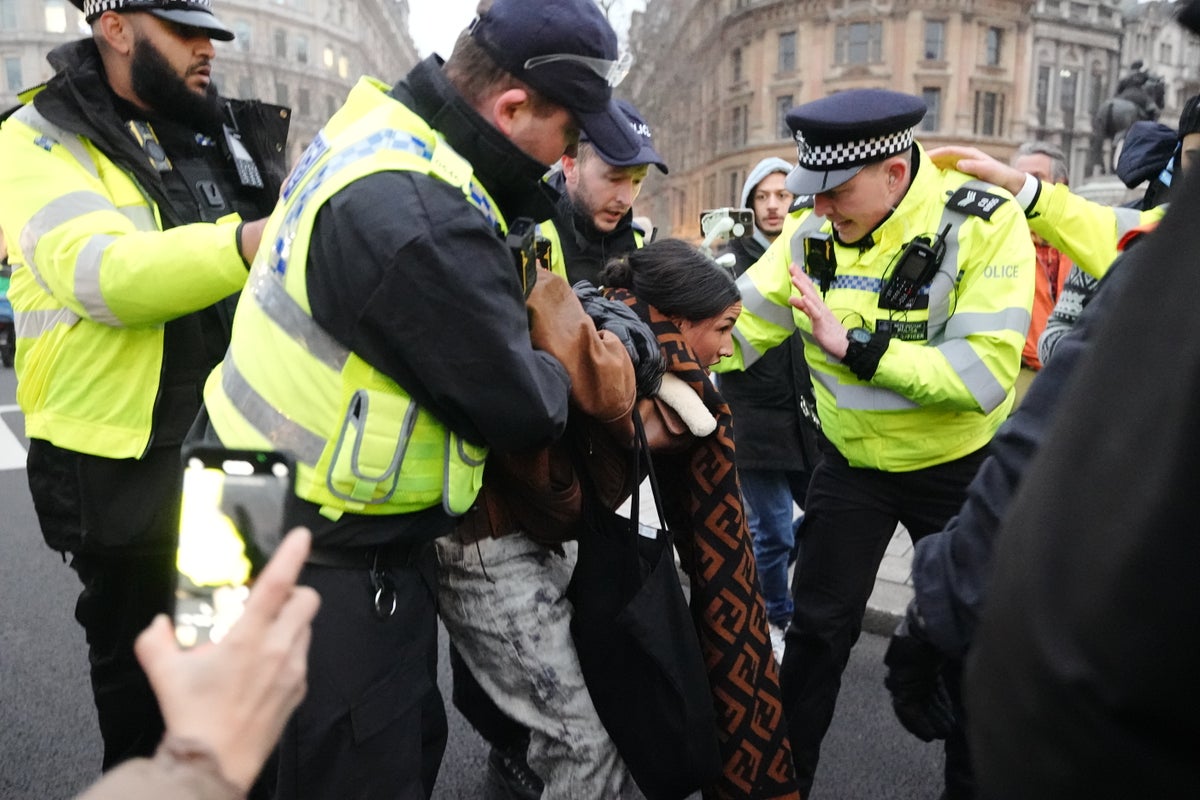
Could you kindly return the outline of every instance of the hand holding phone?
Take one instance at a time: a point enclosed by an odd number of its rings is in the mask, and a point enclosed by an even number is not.
[[[177,641],[184,647],[219,641],[242,614],[251,581],[275,550],[283,534],[287,504],[292,493],[294,471],[290,457],[282,453],[199,447],[187,450],[185,456],[174,615]]]

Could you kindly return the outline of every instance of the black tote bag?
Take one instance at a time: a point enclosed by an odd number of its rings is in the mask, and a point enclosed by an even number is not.
[[[580,456],[575,460],[584,489],[583,524],[578,546],[578,559],[567,593],[574,606],[571,631],[589,693],[600,718],[641,791],[650,800],[681,799],[713,782],[721,773],[716,716],[699,642],[675,566],[672,539],[663,522],[662,506],[641,420],[635,408],[634,422],[637,435],[632,460],[635,479],[630,520],[596,502],[591,479]],[[662,529],[639,528],[637,519],[643,459],[649,472]]]

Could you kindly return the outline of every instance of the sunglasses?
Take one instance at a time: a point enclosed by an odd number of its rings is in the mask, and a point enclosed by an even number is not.
[[[633,65],[633,57],[631,53],[626,51],[615,60],[610,60],[565,53],[544,55],[533,57],[525,61],[523,66],[525,70],[529,70],[552,63],[564,61],[578,63],[584,65],[601,78],[605,80],[610,87],[617,87],[627,75]]]

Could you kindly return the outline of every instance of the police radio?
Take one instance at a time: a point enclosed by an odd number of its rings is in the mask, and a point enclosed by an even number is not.
[[[880,307],[901,310],[910,310],[915,306],[921,287],[930,284],[938,271],[946,251],[945,239],[952,226],[948,224],[931,242],[925,237],[916,237],[906,245],[899,255],[891,276],[883,287],[880,294]]]
[[[521,217],[514,220],[508,229],[505,239],[506,244],[512,255],[524,296],[527,300],[536,282],[536,269],[538,265],[538,257],[536,243],[536,223],[528,217]]]
[[[817,282],[823,297],[833,285],[837,267],[832,235],[824,232],[815,232],[807,235],[803,240],[804,250],[804,263],[807,274]]]

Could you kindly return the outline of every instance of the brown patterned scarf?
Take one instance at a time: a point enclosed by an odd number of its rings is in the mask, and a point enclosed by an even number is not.
[[[706,663],[718,720],[723,776],[703,793],[706,798],[758,800],[798,799],[791,748],[786,735],[777,667],[771,650],[766,613],[737,480],[731,411],[677,327],[657,310],[623,289],[606,289],[605,295],[629,305],[654,331],[670,372],[690,385],[718,421],[717,430],[680,454],[656,454],[654,458],[668,523],[690,582],[692,611]]]

